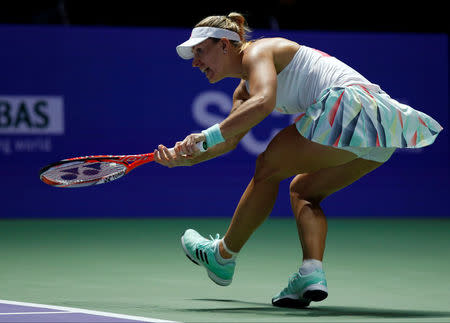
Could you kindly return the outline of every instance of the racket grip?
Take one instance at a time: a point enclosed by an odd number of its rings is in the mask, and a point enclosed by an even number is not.
[[[196,145],[197,147],[200,151],[201,152],[205,152],[207,150],[207,146],[206,141],[200,141],[202,142],[198,142]]]
[[[206,141],[201,141],[196,144],[197,148],[201,151],[199,152],[205,152],[207,150],[207,146]],[[170,148],[168,149],[171,154],[175,155],[175,151],[174,148]]]

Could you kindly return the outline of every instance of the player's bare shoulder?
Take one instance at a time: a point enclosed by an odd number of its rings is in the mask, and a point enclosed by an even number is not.
[[[298,43],[292,41],[281,37],[276,38],[265,38],[254,41],[245,49],[242,61],[244,68],[250,66],[254,60],[267,59],[272,59],[278,74],[290,62],[300,47]]]

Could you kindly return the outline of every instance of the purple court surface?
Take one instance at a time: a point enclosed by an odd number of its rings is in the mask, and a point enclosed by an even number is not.
[[[133,316],[111,313],[87,310],[76,308],[65,307],[21,302],[5,300],[0,300],[0,322],[32,323],[95,323],[99,322],[118,323],[154,322],[156,323],[173,322],[164,320],[144,317]]]

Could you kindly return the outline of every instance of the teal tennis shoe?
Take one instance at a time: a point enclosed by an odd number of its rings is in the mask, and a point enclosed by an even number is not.
[[[280,307],[284,307],[303,308],[309,306],[310,302],[313,301],[318,302],[323,300],[328,296],[327,281],[326,283],[325,273],[321,270],[317,270],[307,275],[302,275],[298,272],[292,275],[289,279],[287,287],[282,290],[279,294],[272,298],[272,305]]]
[[[181,244],[186,255],[190,260],[196,264],[206,268],[209,278],[217,284],[222,286],[226,286],[231,284],[236,264],[234,260],[226,263],[227,264],[222,264],[217,261],[216,255],[219,251],[219,234],[217,234],[215,239],[210,236],[211,239],[207,239],[202,236],[193,229],[188,229],[181,238]]]

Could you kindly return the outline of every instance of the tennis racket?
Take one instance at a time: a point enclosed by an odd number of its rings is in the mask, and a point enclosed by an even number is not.
[[[62,160],[48,165],[42,168],[39,174],[42,181],[47,184],[55,187],[70,188],[89,186],[107,183],[117,179],[127,174],[132,170],[139,166],[154,161],[154,153],[146,153],[148,154],[124,155],[101,155],[71,158]],[[207,150],[206,142],[198,142],[197,146],[202,153]],[[174,153],[173,148],[169,148],[169,152]]]

